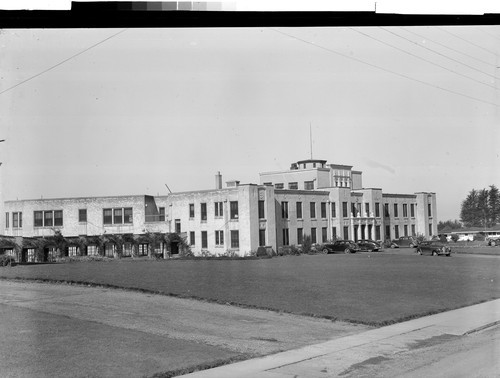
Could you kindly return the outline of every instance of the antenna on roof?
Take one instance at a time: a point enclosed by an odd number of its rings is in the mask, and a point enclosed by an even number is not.
[[[172,192],[166,183],[165,184],[166,188],[168,189],[171,194]]]
[[[313,155],[312,142],[312,134],[311,121],[310,123],[310,150],[311,160],[313,159]]]

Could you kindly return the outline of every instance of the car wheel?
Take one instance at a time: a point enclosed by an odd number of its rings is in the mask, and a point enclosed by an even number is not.
[[[396,247],[393,243],[392,245],[391,243],[390,248],[394,249]]]
[[[325,254],[328,254],[329,250],[328,252],[328,249],[324,248],[326,249],[324,249],[321,251]]]
[[[414,248],[414,244],[412,243],[410,243],[409,246],[410,248]]]
[[[491,241],[491,246],[494,246],[492,247],[496,246],[496,241]]]
[[[432,256],[436,256],[439,254],[435,251],[433,251],[432,254]]]
[[[348,248],[344,250],[345,255],[346,254],[350,254],[351,252],[349,248]]]

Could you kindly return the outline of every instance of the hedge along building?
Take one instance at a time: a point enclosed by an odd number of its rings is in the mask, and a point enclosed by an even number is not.
[[[112,256],[121,241],[124,255],[131,254],[131,248],[138,247],[138,255],[151,251],[146,235],[153,233],[163,235],[181,235],[196,255],[205,253],[218,254],[234,253],[241,256],[257,250],[260,245],[275,249],[289,245],[300,245],[307,234],[315,244],[336,238],[351,239],[382,239],[421,234],[427,237],[437,234],[436,209],[436,197],[434,193],[396,194],[384,194],[381,189],[362,187],[362,172],[352,170],[352,166],[327,164],[325,160],[311,160],[295,162],[288,171],[260,173],[261,184],[243,184],[230,180],[223,189],[221,174],[217,173],[215,189],[177,193],[154,197],[149,195],[26,200],[5,202],[4,234],[11,237],[25,238],[48,237],[58,231],[67,238],[113,235],[128,235],[128,238],[97,246],[92,244],[68,249],[67,254],[101,254]],[[156,245],[157,252],[177,252],[177,244],[161,242]]]

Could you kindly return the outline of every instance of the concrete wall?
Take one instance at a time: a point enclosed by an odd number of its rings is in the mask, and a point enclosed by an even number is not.
[[[314,189],[323,188],[331,186],[330,181],[329,169],[325,168],[315,168],[311,169],[302,169],[279,172],[260,173],[260,184],[271,183],[274,185],[278,183],[283,183],[283,189],[288,189],[288,184],[291,182],[297,182],[299,190],[305,190],[304,181],[314,181]]]

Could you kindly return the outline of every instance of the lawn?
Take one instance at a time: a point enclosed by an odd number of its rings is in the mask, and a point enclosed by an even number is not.
[[[134,261],[126,259],[108,262],[25,265],[4,268],[0,269],[0,278],[17,278],[85,282],[151,291],[180,296],[309,315],[374,325],[383,325],[433,313],[461,307],[500,297],[500,258],[488,256],[455,255],[451,257],[434,257],[409,254],[359,253],[350,255],[306,255],[257,260],[184,260]]]

